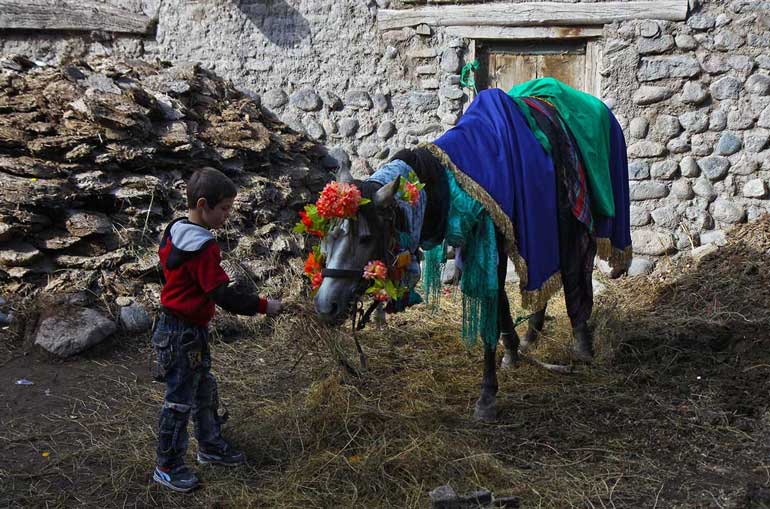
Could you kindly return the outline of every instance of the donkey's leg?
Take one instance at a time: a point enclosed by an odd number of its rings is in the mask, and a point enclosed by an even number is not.
[[[510,308],[509,301],[504,289],[501,289],[499,297],[499,319],[500,339],[502,340],[505,350],[501,365],[502,369],[517,365],[519,361],[519,357],[518,353],[520,340],[514,328]]]
[[[560,268],[567,310],[573,329],[575,357],[580,361],[589,362],[593,359],[593,343],[590,329],[587,324],[592,312],[593,298],[592,271],[597,248],[595,240],[586,225],[576,219],[573,213],[567,190],[570,174],[564,166],[563,172],[557,172],[558,214]]]
[[[583,322],[583,323],[573,328],[573,335],[575,340],[574,353],[576,359],[582,362],[588,363],[592,362],[594,358],[593,337],[592,332],[587,322]]]
[[[501,368],[505,368],[517,364],[519,360],[518,352],[520,340],[515,330],[511,314],[509,300],[505,288],[505,283],[507,272],[507,256],[503,247],[504,240],[501,234],[497,231],[498,257],[497,274],[499,290],[498,295],[498,328],[500,332],[500,338],[504,344],[505,350],[504,356],[502,361]]]
[[[475,405],[474,417],[478,420],[483,421],[490,421],[495,420],[497,416],[496,407],[496,394],[498,390],[498,386],[496,372],[496,350],[495,346],[489,346],[485,344],[484,351],[484,370],[480,396]]]
[[[566,306],[573,330],[574,343],[573,349],[576,360],[589,363],[594,359],[593,339],[592,332],[588,323],[592,313],[593,305],[593,287],[592,280],[593,262],[596,252],[596,243],[589,233],[583,226],[578,224],[574,231],[572,244],[574,255],[571,261],[562,261],[562,276]]]
[[[543,309],[533,314],[528,320],[528,329],[519,349],[523,352],[528,352],[536,348],[540,335],[544,326],[546,311],[546,306]]]
[[[496,371],[496,344],[490,345],[484,344],[484,369],[480,396],[476,403],[474,417],[479,420],[487,421],[496,419],[496,394],[498,390]],[[515,335],[507,297],[504,286],[507,268],[507,257],[502,236],[496,229],[496,234],[498,254],[497,274],[498,286],[498,327],[505,342],[508,335],[508,342],[513,347],[511,333]],[[516,337],[516,347],[518,346],[518,337]],[[517,352],[517,347],[512,351]]]

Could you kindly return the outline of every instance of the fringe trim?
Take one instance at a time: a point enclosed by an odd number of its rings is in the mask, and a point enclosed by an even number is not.
[[[546,305],[552,296],[558,292],[562,287],[562,282],[561,273],[558,272],[553,275],[542,285],[540,289],[531,291],[524,290],[524,286],[519,287],[522,298],[522,306],[525,310],[534,312],[542,310]]]
[[[623,250],[613,247],[609,238],[596,238],[597,248],[597,255],[602,259],[608,262],[613,269],[627,270],[630,266],[633,256],[633,252],[631,244]]]
[[[528,282],[528,270],[526,261],[520,255],[517,246],[512,222],[490,195],[477,183],[455,165],[447,154],[439,147],[432,143],[420,143],[418,147],[427,149],[446,167],[452,172],[459,185],[472,197],[481,203],[488,212],[496,227],[503,233],[509,257],[513,262],[522,285],[526,286]]]
[[[485,190],[457,167],[443,150],[433,143],[422,143],[417,146],[427,149],[449,169],[465,192],[481,203],[489,213],[495,225],[503,233],[509,257],[514,265],[520,280],[520,290],[523,308],[530,311],[538,311],[544,308],[551,297],[562,288],[562,281],[560,272],[555,273],[537,290],[528,291],[524,289],[528,283],[528,270],[527,263],[519,253],[515,238],[513,225],[511,220]]]

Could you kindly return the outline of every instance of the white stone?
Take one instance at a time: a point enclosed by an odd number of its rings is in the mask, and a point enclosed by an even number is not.
[[[713,97],[720,100],[738,97],[741,89],[741,81],[731,76],[726,76],[712,83],[710,87],[710,91]]]
[[[702,232],[700,236],[700,240],[702,245],[709,244],[715,244],[719,246],[723,246],[726,245],[727,241],[725,232],[722,230],[711,230]]]
[[[693,197],[694,193],[690,184],[686,179],[681,179],[672,183],[671,190],[671,194],[675,197],[681,201],[689,200]]]
[[[674,239],[672,233],[648,229],[636,229],[631,232],[633,249],[635,253],[653,256],[658,256],[666,254],[674,250]]]
[[[770,95],[770,76],[762,74],[755,74],[748,78],[745,87],[750,93],[763,96]]]
[[[633,258],[627,273],[631,277],[645,275],[651,273],[654,268],[654,263],[646,258],[638,257],[633,257]]]
[[[630,183],[629,192],[630,190],[630,201],[640,201],[659,198],[662,198],[668,195],[668,188],[663,184],[657,182],[645,181],[635,181]]]
[[[136,303],[120,308],[120,323],[128,332],[135,333],[143,332],[149,330],[152,326],[152,319],[142,305],[137,303]]]
[[[770,140],[770,131],[762,128],[749,131],[747,131],[744,136],[744,147],[746,151],[754,153],[762,151],[767,145]]]
[[[633,102],[638,105],[647,105],[659,102],[670,97],[674,93],[669,87],[659,86],[654,86],[642,85],[633,95]]]
[[[666,151],[665,146],[658,142],[648,141],[640,141],[629,146],[627,152],[629,157],[643,158],[657,157],[663,155]]]
[[[514,264],[509,258],[507,262],[506,279],[506,283],[514,283],[519,282],[519,277]]]
[[[629,133],[633,138],[640,139],[644,138],[646,136],[649,125],[649,121],[643,117],[636,117],[632,119],[629,125]]]
[[[685,177],[695,177],[699,176],[700,170],[694,158],[689,156],[686,156],[681,160],[679,165],[680,169],[681,175]]]
[[[708,92],[706,88],[702,83],[693,81],[688,81],[683,88],[681,96],[683,102],[690,104],[700,104],[708,98]]]
[[[718,198],[713,205],[712,215],[714,219],[722,223],[733,224],[741,222],[745,217],[745,210],[741,205],[723,198]]]
[[[671,206],[666,206],[657,208],[651,212],[652,217],[656,225],[671,230],[675,229],[680,223],[680,217],[677,213],[675,207]]]
[[[679,122],[686,131],[692,133],[698,133],[705,132],[708,128],[709,117],[705,110],[699,110],[697,111],[687,112],[678,117]]]
[[[446,285],[451,284],[458,284],[460,277],[460,271],[456,265],[455,260],[451,259],[447,261],[442,270],[441,277],[441,282]]]
[[[58,356],[67,357],[74,355],[101,342],[117,330],[116,324],[94,309],[88,308],[70,308],[65,311],[46,317],[40,324],[36,335],[35,344]]]
[[[697,261],[702,260],[708,256],[717,252],[720,248],[715,244],[706,244],[695,248],[691,252],[691,257]]]
[[[706,199],[708,202],[712,201],[716,198],[717,194],[713,186],[709,180],[703,177],[696,180],[695,184],[693,186],[693,190],[695,194],[701,197]]]
[[[663,114],[657,117],[653,130],[653,133],[658,140],[667,141],[673,138],[679,134],[681,130],[681,126],[677,117]]]
[[[692,50],[697,48],[698,44],[695,38],[688,34],[680,34],[675,37],[675,42],[678,48],[685,50]]]
[[[670,180],[676,177],[679,167],[676,161],[669,159],[663,161],[659,161],[652,164],[650,173],[652,178],[663,180]]]
[[[115,299],[115,303],[119,306],[123,307],[132,305],[134,301],[133,297],[122,296],[120,296]]]
[[[649,224],[651,220],[651,215],[649,211],[640,207],[631,205],[630,210],[630,222],[631,226],[643,226]]]
[[[745,197],[752,198],[764,198],[767,194],[767,187],[765,182],[761,179],[754,179],[749,181],[744,185],[742,193]]]

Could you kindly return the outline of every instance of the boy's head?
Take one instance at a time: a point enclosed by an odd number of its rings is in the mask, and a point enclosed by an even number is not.
[[[196,171],[189,180],[187,184],[187,199],[190,219],[194,222],[200,223],[209,228],[220,228],[229,216],[237,191],[235,184],[223,173],[213,168],[205,167]]]

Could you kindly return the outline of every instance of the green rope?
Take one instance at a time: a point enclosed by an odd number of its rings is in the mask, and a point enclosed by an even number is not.
[[[468,63],[462,68],[460,82],[461,86],[472,89],[475,93],[479,93],[476,87],[475,75],[475,71],[480,67],[479,61],[476,59]]]
[[[537,313],[537,312],[527,315],[519,316],[514,320],[513,327],[514,329],[519,325],[524,322],[528,320]]]

